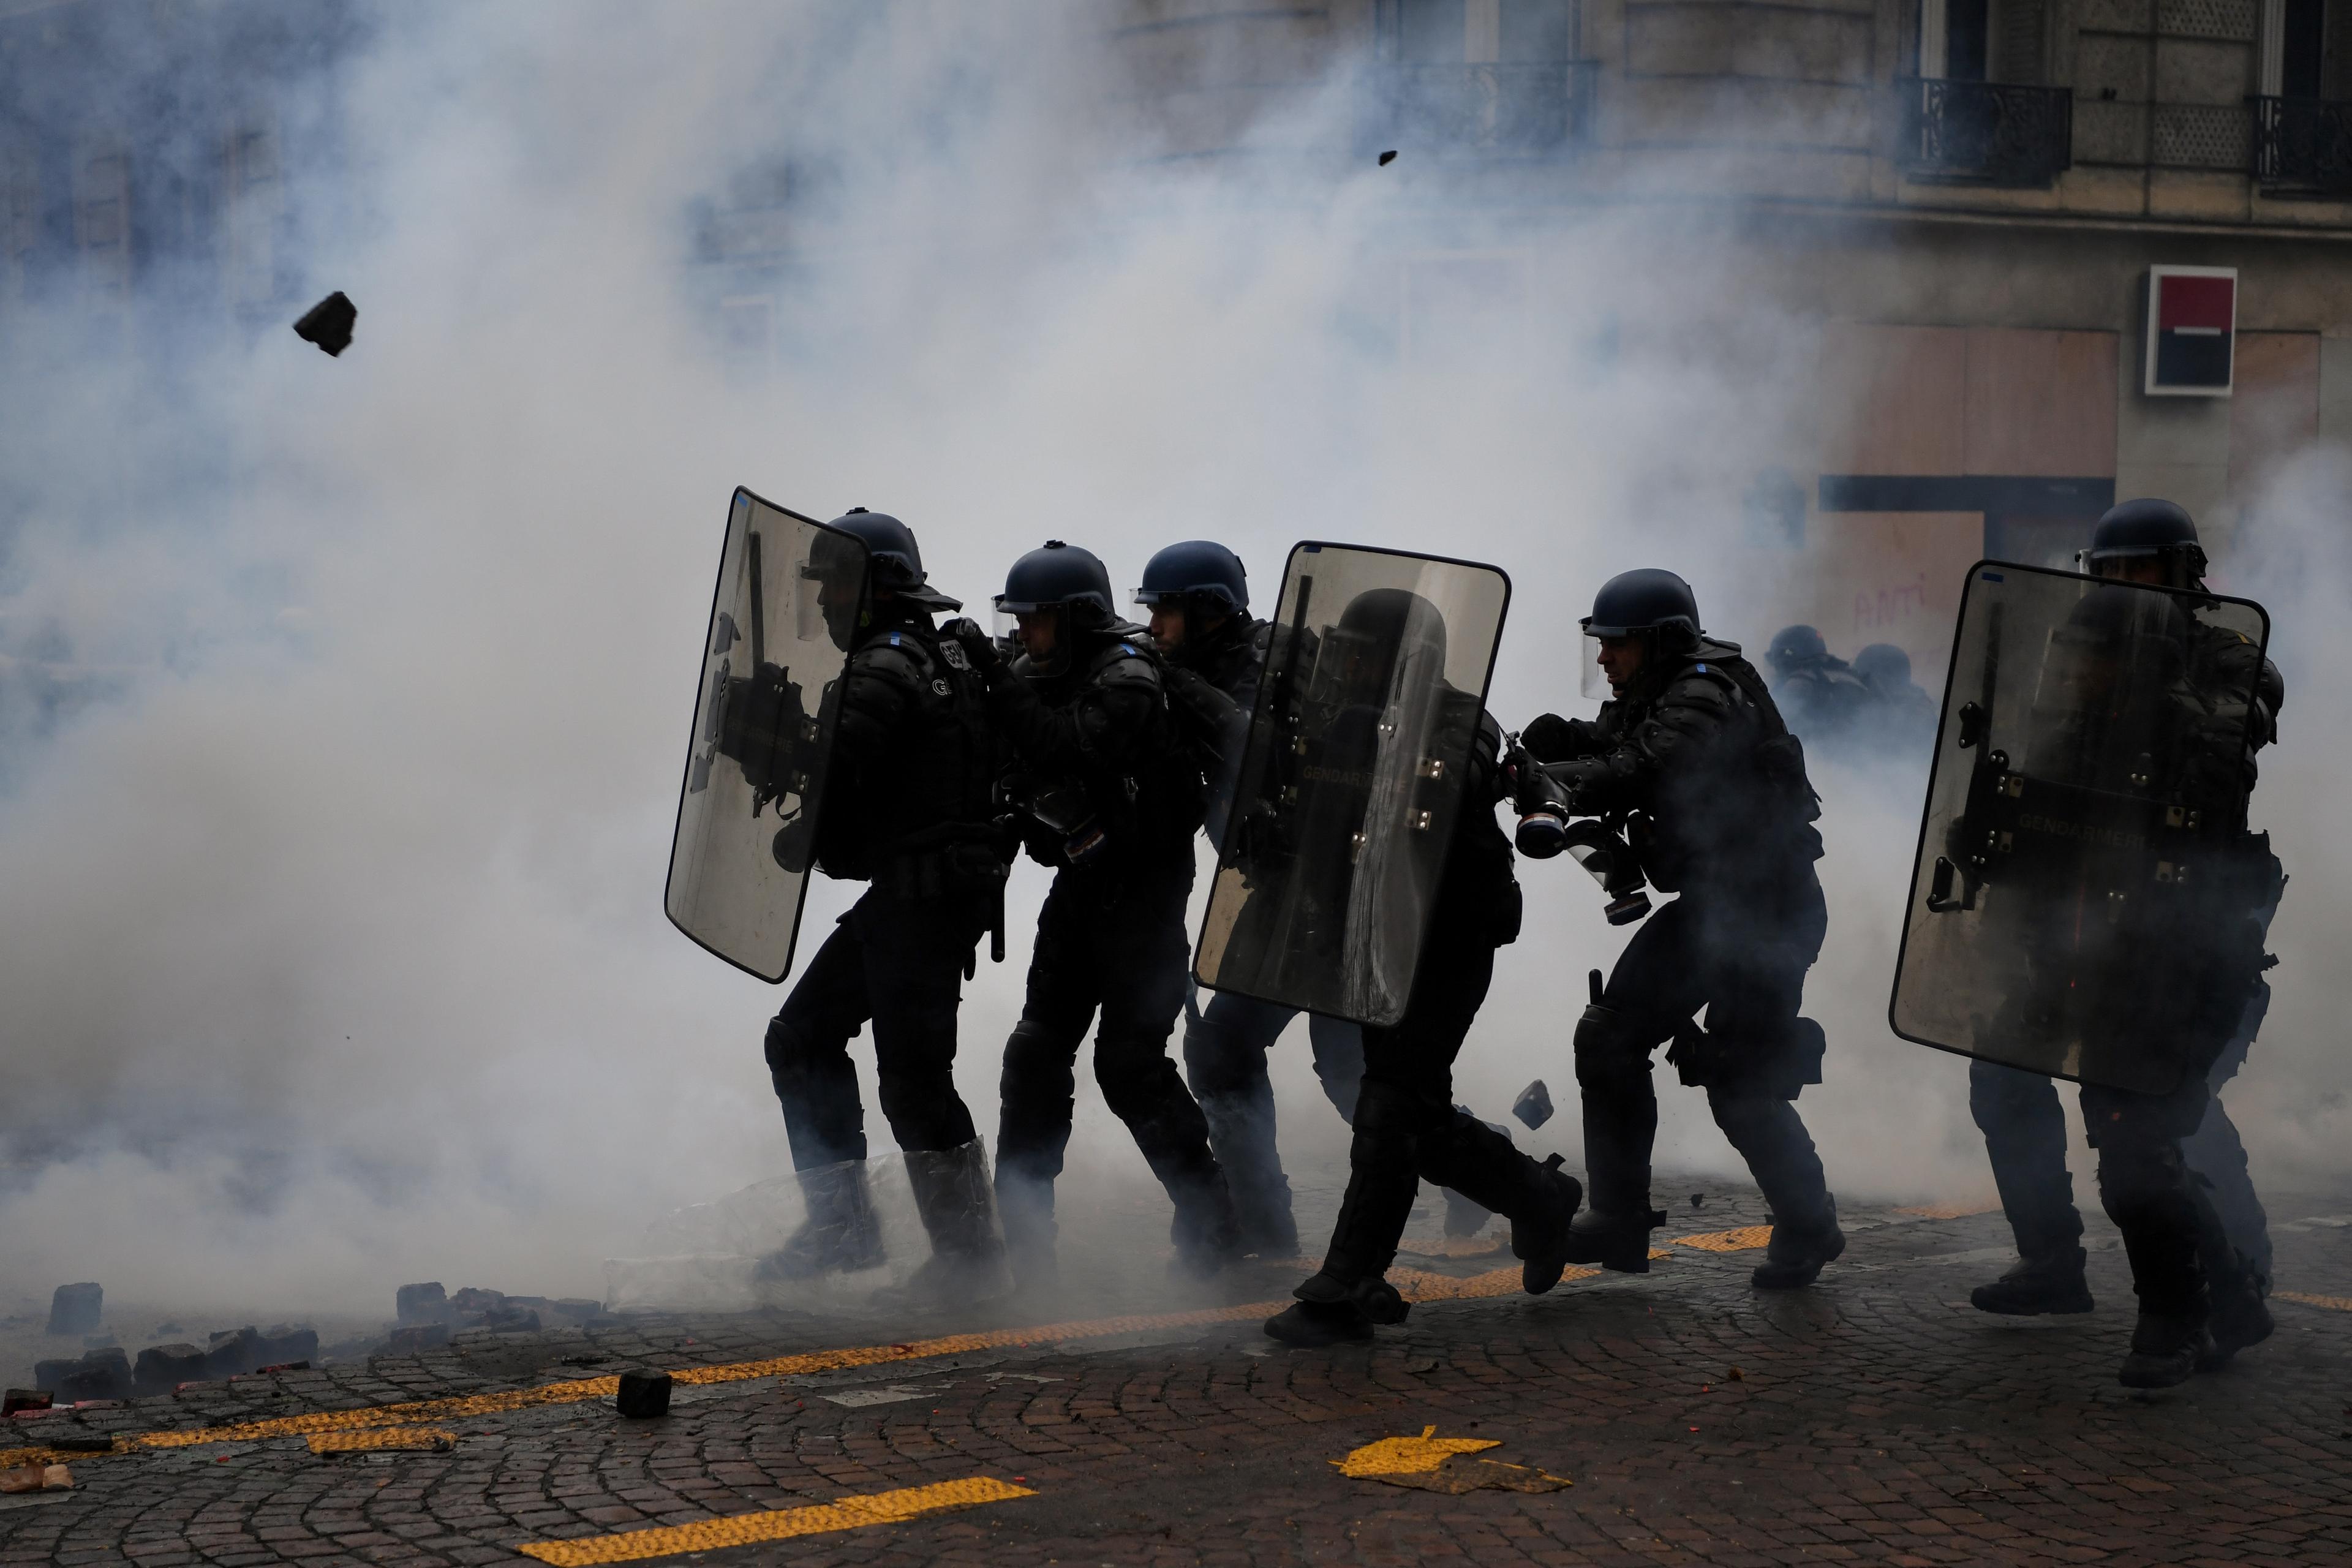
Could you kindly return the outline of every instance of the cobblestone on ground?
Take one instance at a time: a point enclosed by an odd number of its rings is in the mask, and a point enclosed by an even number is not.
[[[1999,1215],[1857,1209],[1849,1253],[1811,1291],[1760,1297],[1746,1284],[1756,1253],[1675,1244],[1648,1275],[1582,1277],[1542,1299],[1475,1293],[1507,1257],[1408,1258],[1433,1297],[1372,1345],[1300,1352],[1272,1345],[1243,1306],[1280,1299],[1297,1270],[1258,1267],[1221,1281],[1222,1300],[1151,1300],[1129,1319],[1037,1335],[1021,1330],[1066,1316],[1027,1300],[950,1319],[903,1311],[651,1316],[579,1331],[465,1337],[427,1354],[188,1389],[181,1395],[8,1424],[24,1439],[112,1438],[115,1453],[72,1455],[74,1489],[0,1499],[0,1564],[518,1563],[650,1560],[654,1551],[727,1563],[1243,1564],[1475,1560],[1482,1564],[2089,1563],[2342,1563],[2352,1560],[2351,1199],[2278,1201],[2279,1333],[2228,1369],[2158,1396],[2132,1395],[2113,1382],[2131,1321],[2127,1273],[2111,1232],[2095,1223],[2094,1315],[2014,1322],[1973,1312],[1965,1294],[2009,1257]],[[1563,1489],[1411,1489],[1338,1466],[1367,1446],[1427,1432],[1433,1441],[1500,1445],[1449,1460],[1573,1482]],[[1726,1194],[1660,1234],[1737,1247],[1763,1217],[1752,1194]],[[635,1366],[678,1374],[669,1415],[630,1422],[610,1407],[613,1376]]]

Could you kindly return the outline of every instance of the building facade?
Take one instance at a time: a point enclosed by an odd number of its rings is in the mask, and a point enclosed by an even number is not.
[[[2104,507],[2126,495],[2168,495],[2198,515],[2226,581],[2232,554],[2260,539],[2260,500],[2282,460],[2317,442],[2352,439],[2352,0],[1344,0],[1275,6],[1232,0],[1125,0],[1109,26],[1126,104],[1177,157],[1216,159],[1338,71],[1356,73],[1365,110],[1354,153],[1398,149],[1420,168],[1431,198],[1483,214],[1514,236],[1500,250],[1402,258],[1401,342],[1437,333],[1412,319],[1449,265],[1486,298],[1542,300],[1549,254],[1602,215],[1654,214],[1653,248],[1635,244],[1624,265],[1649,273],[1696,247],[1716,258],[1688,293],[1686,337],[1762,306],[1793,324],[1777,400],[1815,412],[1789,425],[1748,494],[1750,542],[1778,538],[1802,565],[1780,574],[1837,651],[1892,640],[1939,672],[1960,580],[1980,553],[2063,564]]]

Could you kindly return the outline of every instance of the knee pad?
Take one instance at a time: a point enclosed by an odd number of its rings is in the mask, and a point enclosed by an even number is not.
[[[1164,1047],[1141,1040],[1098,1039],[1097,1043],[1096,1077],[1108,1108],[1123,1121],[1131,1122],[1152,1116],[1171,1097],[1182,1098],[1185,1092]]]
[[[1045,1027],[1026,1019],[1016,1025],[1007,1040],[1000,1075],[1000,1092],[1007,1099],[1037,1092],[1051,1092],[1066,1100],[1074,1091],[1070,1064],[1076,1045]]]
[[[1595,1004],[1585,1008],[1573,1035],[1573,1052],[1577,1081],[1583,1090],[1606,1094],[1645,1080],[1651,1071],[1650,1043],[1640,1038],[1629,1014]]]

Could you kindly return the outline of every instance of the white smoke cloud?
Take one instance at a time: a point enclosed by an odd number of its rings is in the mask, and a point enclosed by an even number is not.
[[[1206,534],[1240,548],[1269,599],[1285,548],[1301,536],[1416,546],[1507,564],[1517,588],[1493,704],[1507,723],[1578,702],[1575,616],[1608,572],[1650,563],[1684,570],[1720,628],[1759,641],[1781,621],[1737,537],[1739,492],[1791,442],[1780,376],[1806,353],[1807,327],[1746,298],[1717,237],[1625,212],[1536,232],[1448,199],[1443,170],[1349,156],[1344,76],[1258,134],[1278,154],[1231,164],[1156,160],[1101,103],[1107,76],[1083,11],[751,4],[395,8],[341,85],[352,166],[328,171],[352,223],[309,237],[302,271],[361,306],[354,348],[331,362],[279,328],[226,345],[190,333],[200,374],[158,384],[140,359],[15,338],[4,441],[18,511],[0,566],[0,652],[104,672],[109,695],[16,745],[0,803],[0,1131],[17,1179],[0,1201],[0,1252],[20,1282],[93,1278],[152,1300],[372,1304],[415,1277],[583,1294],[651,1216],[788,1164],[759,1041],[780,998],[670,931],[658,907],[700,634],[727,496],[738,482],[818,516],[862,503],[908,520],[941,586],[982,602],[1014,553],[1053,534],[1096,548],[1124,588],[1160,542]],[[1810,1001],[1832,1030],[1831,1081],[1801,1101],[1842,1191],[1910,1194],[1989,1191],[1958,1064],[1889,1037],[1884,998],[1916,826],[1910,799],[1829,773],[1832,932]],[[1461,1065],[1462,1095],[1492,1118],[1529,1077],[1549,1078],[1563,1115],[1531,1143],[1576,1149],[1569,1038],[1591,968],[1621,942],[1572,871],[1529,868],[1530,918]],[[787,158],[803,182],[772,367],[748,371],[720,350],[687,213],[693,199]],[[2344,1074],[2323,1052],[2318,864],[2299,861],[2278,1016],[2309,1046],[2261,1056],[2249,1102],[2279,1124],[2281,1154],[2339,1169]],[[986,1129],[1043,872],[1015,875],[1012,961],[968,988],[959,1080]],[[1404,317],[1409,258],[1500,257],[1526,300],[1498,318]],[[1702,1106],[1662,1068],[1661,1164],[1732,1168]],[[1340,1137],[1290,1039],[1276,1070],[1297,1147],[1330,1155]],[[1074,1162],[1136,1180],[1140,1162],[1087,1087]],[[849,896],[824,886],[810,900],[810,943]],[[2293,837],[2318,849],[2318,786]],[[2283,505],[2323,508],[2336,469]],[[1682,330],[1696,300],[1725,331]]]

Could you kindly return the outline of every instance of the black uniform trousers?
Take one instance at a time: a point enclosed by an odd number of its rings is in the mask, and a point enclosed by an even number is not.
[[[918,897],[871,886],[828,935],[767,1030],[766,1057],[786,1123],[796,1170],[866,1158],[864,1115],[848,1045],[868,1021],[872,1022],[881,1109],[901,1149],[935,1151],[971,1142],[975,1126],[952,1079],[961,980],[989,912],[968,897]]]
[[[1182,1054],[1187,1082],[1206,1117],[1213,1149],[1226,1174],[1245,1239],[1257,1250],[1296,1243],[1291,1193],[1278,1149],[1276,1108],[1267,1065],[1268,1051],[1301,1010],[1227,992],[1195,990],[1186,1003]],[[1345,1121],[1353,1122],[1364,1069],[1364,1047],[1357,1024],[1311,1013],[1306,1017],[1314,1069],[1323,1092]]]
[[[1578,1028],[1575,1055],[1587,1151],[1590,1200],[1595,1211],[1617,1216],[1647,1212],[1650,1167],[1657,1115],[1650,1055],[1705,1009],[1708,1064],[1685,1068],[1684,1075],[1705,1088],[1716,1122],[1746,1163],[1779,1221],[1803,1228],[1827,1225],[1832,1218],[1822,1164],[1781,1072],[1801,1003],[1804,979],[1826,936],[1826,903],[1817,877],[1807,867],[1800,882],[1770,893],[1738,896],[1722,889],[1690,888],[1649,916],[1623,950],[1603,989],[1601,1004]]]
[[[1129,1128],[1147,1163],[1178,1205],[1179,1228],[1208,1223],[1223,1213],[1223,1178],[1211,1152],[1205,1120],[1169,1057],[1169,1040],[1188,990],[1189,938],[1184,917],[1193,873],[1188,843],[1183,855],[1156,865],[1113,865],[1059,870],[1041,912],[1022,1017],[1008,1041],[1003,1068],[996,1187],[1010,1231],[1051,1216],[1052,1185],[1062,1171],[1075,1110],[1075,1064],[1090,1024],[1095,1024],[1094,1070],[1108,1108]]]
[[[2266,1292],[2272,1262],[2266,1215],[2250,1180],[2243,1144],[2215,1092],[2243,1065],[2252,1030],[2243,1030],[2204,1078],[2192,1077],[2170,1096],[2149,1096],[2085,1085],[2081,1091],[2086,1131],[2097,1153],[2101,1205],[2124,1233],[2143,1305],[2169,1316],[2193,1315],[2200,1297],[2190,1273],[2222,1289],[2248,1283]],[[2080,1243],[2083,1226],[2066,1163],[2066,1130],[2057,1084],[2047,1076],[1979,1059],[1969,1064],[1970,1110],[1985,1141],[1996,1183],[2021,1258],[2030,1262],[2063,1261]]]
[[[1354,1114],[1349,1184],[1321,1273],[1345,1285],[1380,1279],[1391,1262],[1423,1179],[1515,1220],[1540,1212],[1552,1199],[1542,1167],[1514,1146],[1508,1137],[1454,1105],[1452,1070],[1491,984],[1496,952],[1491,911],[1484,920],[1441,909],[1423,949],[1405,1015],[1392,1026],[1363,1026],[1364,1071]]]

